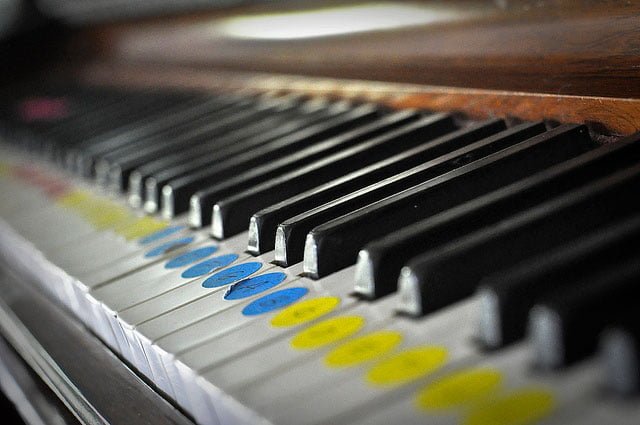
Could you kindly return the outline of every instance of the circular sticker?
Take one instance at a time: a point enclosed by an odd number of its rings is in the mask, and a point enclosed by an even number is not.
[[[520,389],[509,394],[478,405],[469,412],[462,423],[465,425],[482,425],[489,424],[512,425],[521,425],[532,424],[549,415],[552,411],[555,405],[555,401],[553,395],[547,391],[542,389]]]
[[[295,302],[304,296],[310,291],[306,288],[300,287],[292,287],[273,292],[258,299],[245,306],[242,312],[243,315],[248,316],[258,315],[270,312],[282,308]]]
[[[123,237],[128,241],[133,240],[139,240],[143,237],[157,232],[158,231],[167,227],[167,223],[152,217],[136,217],[131,215],[126,219],[116,225],[112,230]]]
[[[381,361],[368,371],[367,379],[370,383],[381,386],[386,386],[399,385],[419,378],[435,371],[445,364],[448,356],[447,350],[443,347],[435,347],[425,346],[406,350],[400,353]]]
[[[328,319],[304,329],[294,336],[291,342],[292,347],[298,349],[315,349],[349,337],[359,331],[365,324],[365,318],[358,316],[341,316]]]
[[[164,267],[167,269],[172,269],[182,267],[192,263],[201,259],[207,257],[217,251],[218,247],[212,245],[211,246],[201,247],[187,252],[183,254],[177,256],[173,258],[166,263]]]
[[[328,366],[337,368],[354,366],[380,357],[390,352],[394,349],[401,343],[403,338],[402,334],[396,331],[383,331],[375,332],[359,337],[353,339],[339,346],[325,356],[325,362]]]
[[[450,374],[435,381],[424,388],[418,393],[416,401],[418,406],[424,410],[439,410],[452,408],[473,403],[487,397],[495,392],[500,386],[503,380],[503,377],[500,371],[493,369],[467,369]]]
[[[141,238],[138,242],[141,245],[145,245],[159,240],[183,230],[186,227],[182,225],[177,225],[173,226],[170,226],[160,230],[147,236]]]
[[[192,236],[186,237],[175,239],[165,243],[147,252],[144,256],[146,258],[150,258],[162,255],[168,252],[181,246],[187,245],[192,242],[196,239]]]
[[[224,286],[245,278],[256,272],[261,268],[262,264],[258,262],[249,262],[240,264],[221,271],[207,278],[201,285],[205,288],[211,288]]]
[[[220,268],[225,267],[233,262],[238,258],[238,254],[227,254],[208,259],[192,266],[185,270],[181,275],[182,278],[194,278],[202,276]]]
[[[276,272],[274,273],[268,273],[243,280],[230,286],[224,296],[225,300],[236,300],[246,298],[258,294],[276,286],[286,279],[286,273]]]
[[[294,326],[305,323],[320,317],[329,313],[335,309],[339,304],[341,300],[337,297],[320,297],[299,302],[288,307],[273,317],[271,321],[271,325],[277,327],[287,327]]]

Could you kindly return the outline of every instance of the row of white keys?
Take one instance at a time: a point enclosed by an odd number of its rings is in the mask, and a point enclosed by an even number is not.
[[[246,234],[222,243],[210,241],[207,230],[195,232],[186,229],[143,246],[123,239],[109,232],[90,231],[72,236],[81,240],[85,236],[92,251],[74,250],[75,262],[84,261],[103,250],[123,248],[129,251],[122,257],[87,267],[86,273],[100,276],[90,283],[69,279],[79,313],[97,333],[202,423],[266,418],[274,423],[292,424],[343,423],[381,424],[400,420],[406,423],[477,423],[495,413],[496,407],[529,406],[536,424],[610,423],[631,424],[639,411],[638,406],[604,398],[598,391],[601,380],[597,365],[592,361],[558,373],[542,375],[530,369],[530,350],[523,344],[491,353],[482,353],[473,343],[477,313],[477,300],[473,298],[419,320],[394,317],[394,297],[371,303],[359,302],[350,296],[353,271],[351,267],[317,282],[299,277],[297,268],[285,270],[271,266],[269,254],[258,259],[243,253]],[[281,290],[295,287],[308,290],[298,301],[337,297],[342,301],[339,307],[300,326],[274,327],[270,322],[281,310],[253,316],[243,315],[244,309],[255,301]],[[457,374],[476,371],[500,374],[500,384],[484,397],[462,407],[425,406],[419,395]],[[389,385],[366,381],[371,371],[402,353],[426,345],[436,352],[444,348],[446,360],[432,371],[397,385]],[[384,356],[346,368],[327,367],[327,356],[342,344],[377,332],[402,334],[402,341]],[[255,292],[249,287],[248,296],[225,300],[229,285],[203,289],[202,283],[214,274],[248,263],[260,263],[260,268],[233,281],[269,274],[286,273],[287,277],[273,287]],[[352,334],[313,349],[294,348],[292,344],[300,328],[340,318],[347,319],[360,318],[365,323]],[[28,218],[13,211],[17,227],[28,228],[30,221],[52,214],[61,224],[72,222],[64,214],[77,218],[71,211],[43,204],[44,194],[36,190],[20,198],[21,206],[42,205],[43,210]],[[196,278],[182,278],[183,271],[199,261],[236,253],[233,261]],[[165,252],[150,260],[144,254],[177,236],[197,235],[192,242],[175,251]],[[215,245],[216,250],[174,269],[165,267],[168,261],[185,253]],[[25,185],[3,183],[0,189],[6,194]],[[111,238],[108,247],[90,240],[103,241],[106,234]],[[539,405],[526,405],[528,395]],[[44,234],[56,232],[45,227],[40,229]],[[69,295],[69,290],[58,293],[61,298]]]
[[[180,318],[188,321],[191,317],[187,308],[193,304],[200,307],[200,314],[208,315],[210,311],[215,311],[215,306],[210,304],[213,297],[226,289],[226,285],[218,287],[206,288],[202,286],[203,282],[213,276],[223,276],[228,273],[229,283],[246,278],[257,272],[266,270],[272,266],[256,261],[246,261],[248,256],[235,254],[230,249],[223,247],[212,257],[201,262],[205,263],[225,259],[207,270],[207,273],[194,279],[190,279],[177,276],[172,279],[166,279],[159,288],[151,288],[147,293],[148,297],[133,305],[124,307],[117,312],[107,299],[101,299],[102,305],[102,310],[115,333],[119,335],[125,348],[126,357],[141,370],[152,371],[142,344],[155,337],[151,334],[140,337],[138,328],[142,326],[150,329],[167,327],[171,328],[175,324],[180,325]],[[183,272],[191,267],[187,266],[179,270]]]
[[[345,414],[358,406],[375,403],[386,396],[396,387],[410,384],[421,377],[439,369],[445,369],[455,362],[475,355],[477,350],[471,339],[474,333],[472,319],[477,310],[477,300],[470,300],[455,305],[418,322],[409,319],[393,317],[358,337],[381,332],[401,335],[401,342],[388,353],[382,353],[381,359],[390,361],[389,366],[382,367],[376,382],[368,382],[362,369],[329,370],[323,362],[325,357],[322,352],[309,362],[265,381],[258,382],[230,391],[241,403],[256,406],[257,412],[274,423],[293,424],[305,424],[320,423]],[[376,307],[365,304],[360,309],[363,315]],[[271,401],[265,404],[265,396]]]
[[[316,301],[327,301],[337,308],[333,311],[351,308],[357,301],[349,296],[352,289],[347,281],[315,282],[302,278],[286,280],[279,286],[242,301],[234,306],[159,339],[150,349],[151,357],[157,357],[174,388],[177,399],[186,398],[181,402],[194,410],[196,405],[200,404],[202,397],[194,393],[201,391],[198,385],[198,376],[211,367],[286,338],[292,334],[296,326],[273,326],[269,325],[271,319],[290,304],[292,308],[307,308]],[[310,308],[297,317],[301,323],[311,323],[322,310],[318,308],[316,316]],[[308,315],[305,321],[304,314]]]
[[[460,365],[458,369],[445,374],[438,374],[423,383],[415,390],[402,392],[375,407],[353,411],[348,422],[355,425],[381,425],[396,421],[405,424],[427,423],[437,425],[448,425],[461,424],[476,425],[499,422],[506,425],[527,424],[552,425],[598,425],[605,424],[628,425],[635,424],[640,414],[640,406],[632,400],[607,397],[601,391],[602,378],[599,366],[594,359],[564,370],[551,373],[541,373],[532,368],[531,350],[526,343],[521,343],[487,355],[478,361]]]
[[[135,250],[121,261],[116,261],[108,266],[101,275],[106,277],[102,281],[96,280],[88,284],[80,279],[71,279],[71,291],[79,307],[79,316],[84,318],[86,322],[94,324],[93,329],[109,343],[109,345],[117,349],[118,345],[105,314],[101,301],[92,296],[92,290],[118,281],[118,279],[127,279],[131,274],[140,272],[143,276],[150,267],[163,264],[168,260],[186,252],[209,238],[205,232],[194,232],[186,229],[144,246],[136,246]],[[108,278],[109,273],[114,277]]]

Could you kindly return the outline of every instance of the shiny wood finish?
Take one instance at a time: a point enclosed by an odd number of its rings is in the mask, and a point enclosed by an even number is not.
[[[594,136],[603,142],[609,141],[608,136],[626,135],[640,130],[640,99],[623,99],[604,97],[537,94],[379,82],[239,72],[219,71],[181,66],[135,65],[107,63],[94,63],[75,70],[77,78],[93,84],[113,84],[137,86],[153,86],[186,87],[217,91],[239,89],[261,91],[297,92],[328,96],[376,101],[397,108],[418,108],[439,111],[458,111],[475,118],[494,117],[517,118],[527,120],[539,120],[543,119],[588,124]]]
[[[240,38],[217,31],[226,18],[219,13],[193,15],[174,20],[160,20],[101,28],[80,34],[74,47],[74,53],[81,51],[104,60],[132,63],[176,63],[204,67],[407,83],[563,95],[627,98],[640,98],[640,3],[614,0],[602,1],[549,0],[527,1],[418,1],[420,9],[438,16],[432,23],[412,28],[291,40],[279,40]],[[263,8],[233,10],[231,17],[255,15]],[[270,5],[270,10],[290,10],[286,5]]]

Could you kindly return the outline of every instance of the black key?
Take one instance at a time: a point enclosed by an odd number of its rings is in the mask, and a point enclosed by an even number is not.
[[[478,294],[481,300],[479,339],[488,347],[497,348],[516,341],[525,335],[528,312],[538,300],[546,294],[558,288],[571,285],[604,269],[612,264],[630,256],[640,256],[640,244],[633,243],[640,238],[640,217],[635,216],[627,220],[599,230],[569,244],[522,263],[511,269],[500,272],[487,278],[479,287]]]
[[[402,301],[399,308],[405,313],[420,316],[447,306],[473,294],[482,278],[576,239],[587,232],[608,225],[638,212],[638,205],[627,200],[632,199],[640,181],[640,164],[594,182],[481,230],[450,242],[411,260],[402,270],[399,282]]]
[[[410,111],[403,111],[383,117],[371,123],[327,140],[271,163],[253,168],[217,185],[214,190],[208,191],[207,196],[211,199],[219,199],[213,207],[212,228],[212,236],[220,240],[248,229],[250,215],[257,210],[287,198],[292,195],[317,185],[318,181],[310,178],[302,179],[288,178],[288,173],[304,173],[311,166],[337,152],[341,152],[417,120],[420,116]],[[247,198],[247,191],[255,193],[255,187],[264,182],[273,182],[275,178],[280,183],[277,187],[272,184],[268,193],[263,192],[263,197],[252,196],[248,203],[242,205],[238,200]],[[331,167],[336,177],[343,175],[345,171],[338,167]]]
[[[110,149],[106,152],[94,153],[91,159],[97,161],[96,170],[96,179],[98,183],[104,185],[108,184],[112,168],[128,169],[144,162],[144,158],[138,156],[154,146],[178,146],[182,143],[194,145],[205,140],[218,137],[231,131],[239,125],[245,125],[254,121],[268,117],[291,118],[290,112],[296,107],[294,102],[267,104],[257,108],[250,105],[236,105],[199,122],[194,123],[190,128],[179,128],[169,129],[167,134],[152,135],[148,137],[121,144],[116,148]]]
[[[626,396],[637,395],[640,391],[640,318],[636,307],[629,312],[625,312],[624,317],[620,319],[618,323],[604,331],[600,339],[599,348],[601,362],[604,366],[607,387],[619,395]]]
[[[601,271],[595,276],[586,277],[577,284],[558,291],[534,307],[530,313],[529,332],[533,347],[536,365],[546,369],[553,369],[569,365],[583,359],[596,351],[599,336],[608,325],[615,323],[618,318],[626,312],[637,309],[637,293],[640,276],[640,257],[636,257],[626,262]]]
[[[106,185],[116,194],[128,188],[130,172],[139,165],[157,158],[165,158],[175,152],[181,152],[188,151],[202,143],[198,138],[184,139],[184,134],[188,134],[194,129],[200,128],[213,120],[225,117],[231,108],[226,108],[219,113],[212,113],[199,117],[192,121],[174,125],[173,127],[154,135],[133,141],[100,157],[96,166],[96,183]]]
[[[78,146],[96,138],[103,134],[107,134],[115,129],[130,126],[134,126],[136,122],[165,110],[168,106],[165,101],[154,102],[146,96],[128,96],[123,103],[102,110],[98,110],[82,119],[57,128],[57,130],[47,135],[46,139],[49,143],[48,147],[52,159],[65,166],[66,154]]]
[[[311,123],[298,131],[280,138],[244,153],[231,157],[226,160],[206,169],[169,182],[163,188],[163,216],[168,218],[188,210],[190,199],[196,192],[212,186],[223,179],[241,171],[294,153],[299,150],[374,120],[379,116],[379,112],[373,105],[363,105],[321,122]],[[190,220],[190,224],[195,227],[210,224],[213,205],[216,200],[210,200],[206,197],[206,193],[202,192],[193,197],[200,202],[197,208],[192,208],[199,212],[198,220]]]
[[[150,160],[131,171],[129,176],[128,199],[131,206],[135,208],[141,207],[145,199],[145,180],[155,174],[171,168],[176,167],[203,157],[227,144],[229,140],[239,140],[253,136],[281,124],[285,118],[277,114],[267,116],[245,125],[239,124],[237,128],[205,141],[201,137],[179,138],[189,145],[189,149],[183,149],[170,155]],[[156,197],[152,201],[155,209],[158,201]],[[154,209],[148,213],[155,213]]]
[[[107,128],[99,131],[90,137],[83,135],[81,139],[77,139],[65,149],[72,149],[76,156],[75,163],[82,162],[84,169],[79,170],[84,176],[88,174],[84,171],[89,170],[94,155],[102,151],[107,151],[129,141],[129,133],[133,137],[139,129],[143,134],[154,131],[167,116],[182,111],[186,108],[203,103],[201,99],[182,102],[169,102],[169,104],[162,103],[147,105],[143,108],[124,108],[124,114],[120,123],[114,123],[113,120],[106,122]],[[82,160],[77,159],[78,155]]]
[[[326,107],[325,103],[319,104],[314,102],[314,106],[302,105],[301,111],[306,112],[295,119],[289,119],[267,128],[261,128],[266,122],[254,123],[257,125],[237,123],[234,129],[203,145],[204,151],[197,150],[199,155],[186,161],[176,162],[171,166],[149,176],[145,179],[145,211],[154,212],[161,208],[163,200],[159,191],[169,182],[190,176],[194,179],[210,171],[215,167],[222,167],[223,161],[250,152],[255,152],[257,148],[272,143],[276,143],[281,138],[290,136],[308,126],[329,121],[334,118],[347,114],[350,106],[344,102]]]
[[[109,187],[115,194],[128,189],[129,176],[134,169],[148,162],[186,151],[190,151],[192,147],[203,146],[199,137],[185,140],[181,138],[171,138],[172,134],[167,135],[163,134],[161,138],[149,141],[142,146],[138,143],[127,146],[127,149],[121,150],[116,154],[110,154],[105,156],[100,160],[105,162],[108,173]],[[288,121],[295,120],[301,116],[292,104],[290,108],[279,110],[274,116],[243,128],[254,134],[262,129],[285,125]],[[219,146],[223,145],[222,140],[217,140]],[[176,129],[178,136],[181,129]],[[177,133],[173,129],[171,133]]]
[[[358,294],[370,299],[375,299],[396,291],[399,271],[407,261],[421,253],[468,233],[476,230],[540,203],[587,182],[599,178],[640,161],[640,145],[638,136],[591,151],[498,190],[395,232],[369,244],[359,253],[356,269],[355,289]]]
[[[275,253],[275,262],[280,265],[289,266],[303,260],[305,237],[309,231],[318,225],[408,188],[455,168],[463,165],[468,152],[462,155],[450,157],[446,156],[460,147],[484,138],[505,128],[504,122],[500,120],[493,120],[445,135],[428,143],[430,152],[426,163],[366,187],[286,220],[279,225],[276,232]]]
[[[259,185],[252,189],[239,194],[233,200],[247,210],[251,209],[254,201],[261,204],[271,199],[270,193],[274,191],[287,191],[289,187],[306,187],[310,185],[312,189],[266,208],[254,214],[250,221],[248,251],[257,255],[274,249],[275,235],[278,224],[287,219],[303,212],[420,164],[427,158],[431,158],[433,146],[428,141],[457,129],[451,116],[440,114],[429,116],[358,146],[328,157],[302,170],[286,174],[278,178]]]
[[[267,116],[282,107],[286,108],[296,101],[289,99],[280,100],[270,99],[265,101],[257,99],[241,99],[237,101],[232,100],[232,104],[227,108],[214,115],[204,123],[180,134],[179,139],[184,140],[191,140],[199,137],[203,140],[233,129],[236,124],[244,123]],[[113,137],[91,145],[78,153],[77,164],[80,169],[89,169],[103,155],[114,151],[127,143],[128,139],[121,140]]]
[[[405,218],[396,217],[397,220],[374,220],[375,224],[371,226],[364,222],[355,226],[350,223],[362,216],[368,215],[367,220],[371,220],[373,216],[368,213],[376,214],[377,205],[374,204],[337,218],[312,230],[308,238],[315,243],[314,264],[307,263],[309,270],[315,270],[313,277],[322,277],[356,262],[358,252],[364,244],[381,236],[388,234],[409,223],[414,219],[415,215],[411,213]],[[532,137],[545,131],[544,123],[532,124],[526,123],[509,129],[453,152],[421,167],[432,171],[426,176],[431,178],[500,151]],[[447,164],[453,162],[453,166]]]
[[[206,168],[217,161],[233,154],[293,132],[310,121],[323,120],[337,112],[332,110],[324,111],[323,102],[314,102],[313,106],[302,105],[301,110],[309,115],[293,118],[290,111],[281,112],[290,107],[280,104],[276,110],[243,110],[195,131],[183,135],[180,140],[188,140],[197,146],[190,150],[167,158],[162,158],[145,165],[138,170],[138,187],[134,189],[139,191],[137,195],[141,197],[145,194],[145,210],[149,213],[156,213],[160,206],[159,189],[170,180]]]
[[[308,259],[304,264],[304,272],[315,278],[322,277],[356,261],[358,250],[367,242],[378,236],[382,236],[404,226],[424,219],[537,172],[543,166],[549,166],[581,153],[593,145],[583,133],[581,127],[569,126],[563,129],[555,129],[498,152],[488,152],[484,157],[456,170],[373,204],[352,213],[325,223],[312,230],[307,239],[309,250],[304,252]],[[574,134],[579,140],[582,135],[582,144],[574,139]],[[345,254],[338,257],[337,252]]]

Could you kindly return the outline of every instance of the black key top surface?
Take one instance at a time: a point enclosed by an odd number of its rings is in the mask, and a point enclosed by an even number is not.
[[[315,227],[334,218],[350,212],[427,180],[464,164],[459,158],[449,158],[445,156],[460,147],[479,140],[504,129],[506,125],[500,120],[491,120],[438,138],[427,143],[430,155],[425,155],[428,162],[422,165],[381,181],[329,202],[286,220],[279,225],[276,232],[275,255],[275,263],[284,266],[289,266],[303,260],[306,234]]]
[[[355,263],[357,259],[358,252],[367,242],[390,233],[409,224],[414,216],[410,213],[408,217],[396,217],[396,220],[385,220],[383,216],[378,220],[371,220],[372,226],[368,222],[358,223],[358,217],[369,214],[378,214],[375,206],[367,206],[353,213],[342,216],[320,226],[311,231],[310,237],[316,245],[313,269],[318,272],[313,277],[322,277]],[[545,131],[545,127],[543,123],[533,124],[526,123],[511,128],[454,152],[439,159],[455,162],[455,166],[461,166],[497,152],[530,138]],[[446,167],[441,170],[446,172],[455,167]],[[434,164],[433,170],[439,167]],[[374,218],[369,215],[368,220]]]
[[[626,201],[632,198],[640,179],[640,164],[591,183],[496,224],[460,238],[426,253],[410,261],[402,270],[399,283],[402,301],[400,309],[406,313],[420,316],[444,307],[473,294],[482,278],[576,239],[587,232],[608,225],[638,213],[638,204]]]
[[[468,233],[503,219],[518,212],[550,199],[564,192],[628,166],[640,161],[640,144],[637,140],[639,136],[614,144],[607,145],[584,154],[493,192],[410,226],[406,227],[367,245],[359,254],[356,270],[356,293],[370,299],[375,299],[396,291],[399,271],[407,261],[421,253]]]

